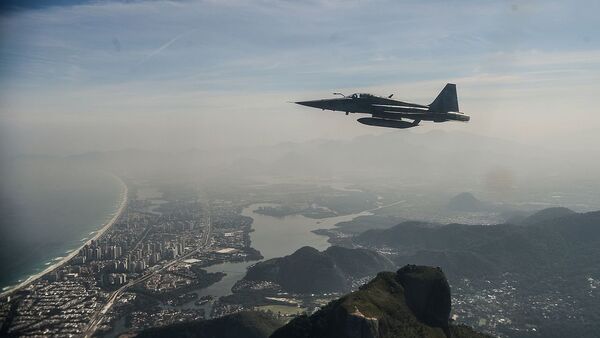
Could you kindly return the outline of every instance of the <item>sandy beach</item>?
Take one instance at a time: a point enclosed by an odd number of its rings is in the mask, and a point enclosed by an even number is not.
[[[119,177],[115,176],[121,183],[123,187],[123,191],[121,194],[121,199],[119,207],[111,219],[106,223],[105,223],[101,229],[95,232],[94,236],[88,239],[79,247],[73,250],[69,251],[67,255],[56,261],[41,272],[31,276],[24,281],[3,291],[0,295],[2,297],[9,295],[14,292],[27,286],[41,277],[51,272],[60,267],[77,255],[81,248],[102,236],[106,231],[112,227],[119,218],[127,206],[128,196],[128,187]]]

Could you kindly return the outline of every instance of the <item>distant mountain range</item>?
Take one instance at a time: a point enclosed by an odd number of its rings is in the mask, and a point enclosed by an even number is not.
[[[442,267],[449,274],[455,276],[488,276],[499,273],[507,272],[544,275],[551,268],[554,275],[560,271],[568,276],[571,273],[600,272],[600,266],[596,257],[600,257],[600,212],[577,213],[565,208],[550,208],[521,219],[515,224],[481,225],[469,225],[453,224],[438,226],[420,222],[407,221],[385,230],[369,230],[355,237],[354,242],[358,245],[375,248],[388,247],[397,250],[396,263],[401,265],[405,263],[426,264]]]
[[[285,143],[269,146],[216,149],[191,149],[186,151],[160,152],[131,149],[115,151],[93,152],[70,156],[64,158],[74,163],[98,166],[122,173],[141,173],[156,172],[235,177],[246,177],[254,175],[294,175],[328,177],[339,176],[369,180],[385,177],[399,177],[417,183],[455,184],[459,186],[476,186],[482,183],[491,171],[502,168],[515,177],[526,177],[530,179],[554,179],[576,174],[580,177],[594,177],[594,168],[600,169],[597,162],[590,157],[570,158],[583,164],[573,167],[566,160],[572,154],[550,149],[542,149],[504,140],[461,132],[446,132],[437,130],[425,133],[405,131],[358,137],[349,141],[318,140],[300,143]]]
[[[463,325],[455,325],[449,322],[449,316],[451,309],[450,288],[442,271],[438,268],[409,265],[395,272],[382,272],[358,290],[331,302],[320,310],[310,316],[302,315],[279,328],[281,324],[264,313],[250,312],[243,312],[207,321],[177,324],[141,332],[137,337],[161,337],[165,336],[211,338],[221,337],[278,338],[398,338],[431,337],[480,338],[489,337]]]

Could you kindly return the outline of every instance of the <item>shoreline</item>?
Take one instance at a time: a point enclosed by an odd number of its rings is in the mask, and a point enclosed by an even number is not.
[[[69,251],[67,255],[66,255],[56,262],[52,263],[43,270],[42,271],[30,276],[24,281],[13,286],[8,286],[8,289],[4,290],[0,293],[0,297],[4,297],[9,296],[13,293],[27,286],[47,274],[62,266],[68,262],[79,253],[79,252],[84,246],[90,244],[92,240],[96,240],[103,235],[106,231],[112,227],[121,216],[127,205],[129,192],[127,186],[120,177],[114,175],[115,178],[119,180],[123,188],[121,195],[121,199],[119,207],[111,219],[102,226],[99,230],[95,231],[94,236],[88,239],[75,249]]]

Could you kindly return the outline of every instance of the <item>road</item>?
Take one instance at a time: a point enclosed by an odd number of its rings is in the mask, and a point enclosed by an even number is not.
[[[84,337],[92,337],[99,325],[103,320],[105,315],[119,297],[130,287],[143,282],[149,279],[181,261],[186,259],[201,250],[205,250],[209,248],[210,241],[212,234],[212,221],[210,211],[210,206],[207,207],[208,213],[206,237],[203,244],[186,254],[176,258],[158,269],[151,272],[144,276],[129,282],[112,293],[109,297],[107,302],[104,307],[93,315],[87,328],[84,333]]]

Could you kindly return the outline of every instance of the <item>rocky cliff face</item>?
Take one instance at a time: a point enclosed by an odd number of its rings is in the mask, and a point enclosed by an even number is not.
[[[449,285],[441,269],[422,266],[408,265],[398,271],[396,278],[404,288],[404,295],[408,306],[416,317],[421,321],[429,326],[445,328],[448,326],[448,322],[451,309],[451,295]]]
[[[390,272],[382,272],[373,280],[356,291],[333,302],[311,316],[300,316],[274,332],[271,338],[317,338],[322,337],[361,338],[422,337],[486,337],[466,327],[451,325],[448,320],[451,308],[450,289],[443,272],[438,268],[408,265],[394,273]]]

